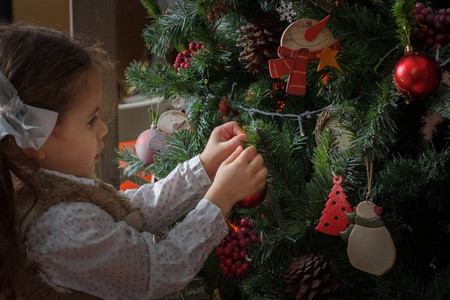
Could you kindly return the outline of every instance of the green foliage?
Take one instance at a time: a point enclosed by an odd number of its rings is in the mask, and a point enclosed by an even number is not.
[[[397,34],[401,42],[405,46],[410,43],[409,39],[409,35],[414,32],[416,26],[413,14],[415,7],[417,1],[409,0],[402,0],[400,1],[394,1],[392,8],[392,13],[395,19],[397,26]]]
[[[427,99],[406,102],[393,84],[393,71],[408,42],[406,32],[410,33],[410,41],[414,48],[435,56],[436,48],[428,49],[414,38],[414,0],[347,0],[334,7],[326,26],[342,46],[337,61],[342,69],[342,73],[328,66],[317,72],[318,62],[308,61],[306,75],[306,96],[288,95],[284,89],[288,76],[276,79],[270,77],[268,70],[258,74],[247,73],[245,62],[239,59],[244,48],[237,46],[238,30],[250,22],[258,23],[265,14],[280,15],[276,10],[282,2],[278,0],[255,0],[229,1],[234,6],[215,20],[208,20],[206,6],[215,1],[181,0],[168,9],[166,14],[159,13],[150,0],[142,0],[154,21],[143,33],[151,52],[161,57],[172,51],[187,50],[190,42],[203,42],[205,49],[194,54],[190,69],[178,71],[168,64],[158,64],[152,69],[134,61],[126,71],[127,81],[144,95],[163,97],[166,102],[182,96],[186,104],[185,112],[194,131],[183,130],[170,136],[171,153],[167,155],[158,154],[154,164],[148,166],[137,160],[132,149],[127,149],[119,156],[130,164],[126,172],[151,172],[159,178],[166,176],[176,165],[200,153],[214,127],[234,119],[245,128],[250,138],[247,144],[255,146],[263,157],[269,171],[268,182],[271,200],[249,210],[234,207],[227,219],[234,223],[244,217],[254,220],[262,237],[261,243],[251,247],[249,257],[253,263],[247,277],[240,281],[222,278],[219,274],[217,257],[212,253],[199,273],[208,280],[210,288],[222,287],[221,299],[291,299],[284,291],[285,285],[283,273],[294,257],[312,253],[322,253],[334,267],[333,275],[346,285],[348,299],[444,299],[449,290],[448,275],[450,264],[449,205],[450,167],[449,147],[450,137],[450,90],[443,82],[438,91]],[[383,221],[391,234],[397,249],[397,257],[394,267],[383,276],[374,276],[355,269],[349,262],[344,241],[339,237],[326,235],[315,230],[333,184],[333,173],[343,176],[343,188],[352,207],[364,201],[370,192],[373,201],[384,208]],[[317,142],[315,131],[317,115],[307,113],[301,118],[301,133],[298,115],[321,109],[330,105],[335,109],[330,115],[353,134],[351,145],[345,149],[338,148],[337,136],[332,130],[321,132]],[[329,14],[309,1],[293,0],[297,20],[304,18],[322,19]],[[431,109],[442,117],[431,140],[424,140],[424,118]],[[450,69],[444,62],[450,57],[450,46],[439,48],[439,63],[443,64],[442,69]],[[221,100],[225,100],[233,111],[226,114],[220,111]],[[435,9],[444,7],[442,1],[430,1]],[[282,32],[290,24],[280,21]],[[326,75],[330,76],[326,84],[321,78]],[[373,165],[372,177],[367,171]]]
[[[147,96],[160,96],[167,100],[169,100],[182,95],[198,92],[198,86],[201,85],[201,79],[200,81],[191,76],[192,72],[187,70],[181,74],[179,74],[172,68],[166,65],[158,64],[153,68],[148,67],[139,62],[134,62],[126,69],[126,79],[129,85],[134,86],[143,94]]]
[[[157,20],[160,16],[162,13],[162,12],[159,6],[155,0],[141,0],[142,3],[147,10],[149,17]]]
[[[431,109],[443,117],[443,118],[450,119],[450,92],[448,88],[444,85],[432,96],[430,103],[430,109]]]
[[[120,149],[115,149],[117,154],[116,163],[119,164],[119,160],[123,162],[125,168],[124,173],[125,176],[131,176],[137,173],[142,172],[143,175],[146,175],[150,173],[149,166],[138,158],[134,147],[125,146],[124,148]]]
[[[161,57],[164,56],[166,49],[171,49],[176,48],[184,41],[188,33],[195,31],[198,21],[201,21],[201,15],[198,14],[196,1],[190,0],[184,0],[186,1],[181,1],[174,4],[168,9],[166,14],[161,15],[153,25],[145,29],[143,34],[148,48],[154,53]]]
[[[397,126],[392,118],[392,115],[395,111],[397,99],[395,92],[393,93],[388,87],[384,87],[380,94],[367,97],[368,100],[373,103],[368,109],[363,123],[354,141],[355,147],[359,148],[360,153],[364,156],[373,157],[379,159],[383,159],[389,152],[389,148],[396,142],[396,137],[395,137]]]

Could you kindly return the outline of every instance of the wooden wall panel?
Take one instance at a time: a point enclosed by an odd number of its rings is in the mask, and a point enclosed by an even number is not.
[[[69,17],[70,5],[69,0],[14,0],[12,4],[13,22],[25,22],[40,26],[51,27],[68,33],[70,30],[70,21]]]
[[[116,0],[71,0],[72,11],[72,17],[71,15],[72,24],[71,28],[73,33],[82,33],[95,38],[100,45],[105,49],[114,61],[117,56],[116,21]],[[100,178],[117,188],[119,187],[119,171],[118,166],[112,162],[116,157],[115,148],[118,148],[118,132],[117,105],[119,101],[119,94],[117,82],[117,78],[109,78],[110,80],[104,80],[102,108],[100,112],[100,117],[106,122],[110,132],[103,138],[105,145],[102,154],[102,158],[97,168],[97,173]],[[108,76],[117,76],[115,71]],[[113,84],[108,83],[113,82]]]

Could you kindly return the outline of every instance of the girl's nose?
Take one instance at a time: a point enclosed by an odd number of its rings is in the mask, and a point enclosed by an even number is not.
[[[98,132],[99,139],[103,138],[108,132],[108,128],[105,123],[101,120],[100,119],[101,124],[100,122]]]

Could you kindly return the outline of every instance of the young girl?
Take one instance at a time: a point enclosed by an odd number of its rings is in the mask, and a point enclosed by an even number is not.
[[[179,166],[165,178],[153,184],[147,184],[138,189],[121,193],[92,176],[103,146],[102,138],[109,131],[97,114],[101,105],[101,72],[109,66],[102,52],[53,30],[25,25],[8,25],[0,28],[0,299],[157,299],[186,286],[199,270],[210,253],[227,234],[225,217],[236,202],[260,190],[265,184],[267,170],[254,147],[242,148],[239,143],[247,138],[234,121],[215,128],[202,153]],[[152,236],[187,212],[186,218],[168,233],[162,241],[155,243]]]

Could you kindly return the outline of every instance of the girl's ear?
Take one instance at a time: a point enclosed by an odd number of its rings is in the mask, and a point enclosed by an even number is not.
[[[37,160],[41,160],[45,158],[45,152],[42,150],[37,150],[33,148],[27,148],[22,151],[28,156]]]

